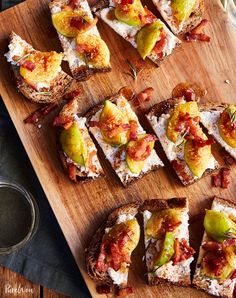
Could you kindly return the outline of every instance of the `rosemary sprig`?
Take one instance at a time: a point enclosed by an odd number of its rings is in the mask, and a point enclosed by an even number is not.
[[[51,92],[49,91],[41,91],[36,93],[39,95],[51,96]]]
[[[175,146],[178,147],[182,145],[185,141],[185,136],[187,135],[188,131],[187,130],[183,133],[178,135],[177,139],[175,143]]]
[[[126,60],[126,61],[130,69],[130,72],[129,73],[125,73],[131,76],[135,81],[137,81],[138,75],[143,69],[137,69],[129,59]]]
[[[232,112],[231,109],[228,109],[228,113],[230,118],[231,123],[234,123],[236,119],[236,111]]]
[[[24,60],[30,56],[30,54],[27,54],[19,58],[15,61],[17,63],[21,61],[22,60]]]

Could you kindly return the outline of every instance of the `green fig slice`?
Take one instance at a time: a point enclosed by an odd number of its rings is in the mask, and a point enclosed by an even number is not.
[[[104,101],[104,106],[102,112],[101,111],[99,122],[105,124],[106,127],[107,125],[111,126],[115,123],[114,129],[107,130],[101,128],[101,131],[104,141],[114,146],[125,144],[128,142],[128,131],[120,129],[119,127],[120,127],[124,124],[129,124],[129,122],[127,118],[123,113],[115,104],[108,100]]]
[[[233,148],[236,148],[236,131],[234,127],[235,127],[236,115],[236,106],[234,105],[229,105],[221,114],[218,122],[218,126],[220,134],[222,138],[227,144]]]
[[[163,24],[158,20],[154,22],[145,26],[138,32],[137,37],[137,49],[142,59],[144,59],[150,54],[154,47],[160,35],[160,31],[163,27]]]
[[[59,139],[63,150],[70,159],[74,162],[82,166],[85,166],[87,160],[88,154],[87,147],[83,139],[83,137],[79,127],[77,123],[75,121],[74,124],[69,128],[62,131]]]
[[[173,233],[171,232],[167,232],[164,239],[160,253],[159,253],[157,258],[154,262],[154,268],[158,268],[163,265],[170,261],[174,254],[175,250],[174,251],[174,246],[175,238]]]
[[[124,5],[122,4],[118,4],[116,5],[114,13],[115,13],[115,17],[120,21],[125,23],[131,26],[137,26],[141,25],[141,21],[142,23],[140,16],[145,15],[146,13],[144,9],[140,0],[136,0],[131,4]]]
[[[236,223],[231,220],[228,216],[221,212],[213,210],[207,210],[206,213],[204,220],[204,227],[207,234],[209,236],[215,240],[219,242],[223,242],[223,241],[231,236],[236,236]]]
[[[173,12],[174,15],[178,21],[184,21],[188,19],[192,12],[196,4],[196,0],[172,0],[171,3],[171,5]]]
[[[160,239],[165,233],[170,231],[174,232],[177,227],[181,224],[181,213],[179,210],[175,209],[168,208],[157,212],[154,212],[151,217],[148,221],[145,230],[146,235],[151,238],[158,239]]]

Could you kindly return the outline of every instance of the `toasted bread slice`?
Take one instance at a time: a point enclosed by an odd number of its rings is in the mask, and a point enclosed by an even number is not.
[[[193,260],[192,256],[194,252],[190,246],[189,248],[188,213],[188,202],[186,198],[174,198],[172,199],[164,200],[158,199],[148,200],[144,202],[140,209],[143,213],[145,250],[146,250],[145,256],[148,275],[148,281],[149,285],[155,285],[165,283],[172,283],[179,286],[190,286],[190,265]],[[165,237],[165,233],[171,231],[174,243],[172,243],[174,251],[174,255],[167,261],[161,265],[155,265],[156,256],[158,256],[163,248],[163,242]],[[164,217],[168,217],[168,210],[178,212],[178,218],[174,218],[176,226],[174,231],[169,224],[169,230],[162,232],[162,235],[154,233],[161,221],[154,222],[153,217],[159,213],[161,219],[161,211]],[[184,241],[186,246],[189,250],[189,255],[184,257],[181,254],[182,259],[177,260],[176,255],[176,242],[181,243]],[[150,219],[153,220],[152,225],[150,225]],[[170,224],[172,220],[169,214]],[[167,213],[164,215],[163,212]]]
[[[214,103],[212,102],[213,103],[208,103],[200,106],[200,120],[203,125],[208,131],[209,135],[210,133],[220,145],[235,159],[236,159],[236,148],[231,146],[222,137],[219,130],[218,124],[220,117],[221,113],[228,107],[228,104],[223,103],[219,104]]]
[[[204,0],[197,0],[194,6],[190,15],[187,19],[185,19],[182,21],[177,20],[175,16],[174,12],[171,6],[171,2],[167,0],[152,0],[154,4],[158,10],[161,14],[163,18],[171,29],[173,33],[177,35],[191,31],[194,28],[200,23],[203,17],[204,11]]]
[[[122,146],[116,146],[112,145],[105,141],[100,128],[91,124],[91,123],[100,121],[100,116],[102,112],[104,106],[103,104],[99,104],[87,112],[85,116],[87,119],[87,124],[89,127],[89,131],[92,133],[100,147],[101,147],[106,157],[109,161],[111,165],[120,179],[122,183],[125,187],[129,185],[132,182],[139,179],[150,172],[158,169],[163,166],[162,162],[154,149],[151,149],[150,155],[145,159],[142,169],[138,172],[132,171],[127,162],[127,143]],[[114,103],[123,116],[123,118],[127,120],[127,123],[135,122],[137,126],[137,136],[145,135],[146,133],[139,123],[138,119],[127,100],[123,95],[117,94],[119,95],[114,96],[109,99],[110,102]],[[127,140],[129,143],[129,136]],[[117,159],[119,161],[117,164]]]
[[[208,243],[212,244],[214,240],[208,236],[206,232],[204,232],[202,243],[200,249],[195,272],[193,280],[193,285],[197,288],[205,291],[210,294],[218,297],[229,298],[234,298],[234,290],[236,283],[236,278],[231,278],[229,277],[221,281],[219,277],[215,278],[212,276],[208,277],[205,272],[203,275],[201,271],[202,269],[202,262],[206,252],[203,248],[202,245]],[[235,219],[236,217],[236,204],[227,200],[221,198],[215,197],[212,204],[211,210],[217,211]],[[220,257],[218,255],[216,260],[220,261]],[[233,239],[229,239],[225,241],[228,241]],[[234,269],[236,269],[236,264]],[[217,242],[219,245],[221,244]],[[234,263],[235,265],[235,260]]]
[[[65,92],[72,82],[73,78],[68,75],[60,69],[55,73],[55,77],[50,81],[33,84],[28,82],[24,79],[20,73],[20,65],[29,57],[30,59],[30,54],[40,53],[42,52],[37,51],[29,44],[19,36],[16,33],[12,32],[9,37],[10,38],[9,47],[9,51],[5,55],[8,62],[11,63],[11,66],[18,90],[27,98],[34,102],[41,103],[49,103],[57,101],[61,99]]]
[[[104,176],[104,173],[99,161],[97,154],[97,150],[91,138],[85,125],[86,118],[78,116],[79,104],[80,97],[77,96],[63,107],[61,111],[54,121],[54,125],[59,126],[57,134],[58,134],[58,150],[60,159],[64,168],[70,179],[76,182],[84,182],[89,180],[93,180]],[[83,147],[82,151],[80,156],[71,150],[71,146],[77,149]],[[78,144],[77,146],[75,140],[71,139],[77,135],[77,140]],[[76,134],[77,130],[79,130],[79,135]],[[67,133],[67,136],[64,134]],[[81,157],[82,159],[82,164],[81,161]]]
[[[139,240],[140,229],[137,221],[135,217],[138,211],[139,205],[135,203],[130,203],[120,207],[116,209],[109,215],[107,220],[96,232],[92,238],[90,243],[88,247],[85,251],[86,265],[89,276],[97,283],[101,284],[105,284],[117,287],[121,289],[126,287],[128,282],[128,274],[130,263],[130,259],[128,263],[122,261],[122,264],[117,264],[122,268],[115,270],[106,263],[106,254],[104,258],[105,265],[104,270],[100,270],[98,261],[101,260],[102,242],[103,244],[106,238],[113,229],[119,225],[127,224],[127,222],[132,222],[133,227],[135,223],[136,232],[135,230],[136,237],[134,239],[134,234],[129,234],[129,229],[127,232],[130,237],[130,240],[135,242],[136,246]],[[129,251],[129,259],[135,246],[133,246]]]
[[[86,80],[95,73],[102,72],[107,72],[111,70],[109,49],[105,43],[101,38],[96,26],[96,24],[81,34],[71,37],[66,36],[64,32],[59,32],[55,25],[56,25],[56,21],[54,19],[56,15],[62,12],[69,11],[75,12],[89,18],[91,21],[95,21],[92,14],[89,6],[87,0],[82,0],[73,1],[73,5],[72,7],[69,0],[54,0],[49,3],[50,9],[54,26],[56,29],[65,55],[65,59],[68,61],[71,72],[74,78],[80,81]],[[95,49],[99,46],[101,49],[95,63],[91,62],[93,61],[87,52],[84,52],[84,56],[78,55],[77,50],[77,39],[80,43],[79,44],[80,48],[85,47]],[[57,18],[60,20],[61,17]]]
[[[118,20],[115,16],[115,2],[111,0],[111,1],[98,0],[93,6],[92,10],[96,12],[96,15],[100,18],[114,30],[118,34],[133,45],[133,47],[137,48],[137,36],[142,28],[142,25],[132,26]],[[172,33],[161,20],[157,19],[153,14],[149,12],[151,14],[152,22],[157,21],[161,24],[162,28],[163,35],[165,35],[164,39],[159,39],[160,43],[163,43],[160,47],[161,49],[158,54],[152,49],[151,53],[147,57],[154,62],[158,67],[173,51],[173,50],[181,44],[181,41],[175,36]],[[159,47],[158,42],[155,44]],[[145,11],[148,11],[145,6]]]
[[[185,146],[184,137],[182,143],[178,142],[174,143],[167,137],[167,129],[168,121],[174,109],[180,104],[186,101],[182,98],[176,98],[174,99],[169,99],[161,102],[155,105],[151,108],[149,112],[146,116],[149,122],[156,134],[169,160],[177,174],[180,180],[184,185],[188,185],[193,183],[203,177],[215,171],[219,166],[213,155],[208,159],[208,163],[207,167],[201,177],[195,176],[188,165],[185,160],[184,151]]]

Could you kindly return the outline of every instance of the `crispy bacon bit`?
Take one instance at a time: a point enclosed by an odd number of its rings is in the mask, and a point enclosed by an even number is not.
[[[40,108],[28,116],[24,121],[24,123],[36,124],[38,122],[43,119],[55,109],[58,105],[57,103],[50,103],[52,104],[48,104],[41,108]]]
[[[160,38],[156,43],[152,51],[153,52],[161,59],[163,59],[164,55],[164,51],[163,51],[167,43],[166,36],[166,32],[162,29],[160,34]]]
[[[123,151],[124,153],[126,148],[125,145],[121,145],[123,146],[120,146],[115,155],[114,160],[113,167],[116,169],[120,167],[121,163],[121,158]]]
[[[210,41],[210,37],[205,34],[201,32],[206,25],[208,24],[208,20],[207,19],[203,19],[200,24],[195,28],[194,29],[187,33],[185,37],[187,41],[195,41],[199,40],[200,41],[204,41],[208,42]]]
[[[235,279],[236,277],[236,268],[232,273],[230,277],[230,279]],[[235,296],[234,295],[234,297],[235,297]]]
[[[177,160],[173,160],[172,162],[171,160],[171,164],[172,166],[178,174],[178,176],[182,177],[183,180],[187,182],[186,183],[190,181],[190,177],[185,171],[185,167],[183,163],[179,163]]]
[[[66,116],[60,115],[56,117],[55,118],[53,124],[53,126],[60,127],[64,127],[62,128],[67,129],[71,127],[73,123],[73,118],[69,117],[71,116]]]
[[[179,239],[176,239],[174,244],[175,252],[173,260],[173,264],[175,265],[180,262],[184,260],[186,260],[193,256],[193,255],[195,252],[193,248],[189,246],[186,239],[182,239],[180,242]]]
[[[98,55],[99,51],[100,50],[96,47],[93,47],[87,44],[77,44],[76,46],[76,50],[77,52],[85,57],[86,57],[87,60],[92,60]]]
[[[134,291],[132,287],[124,287],[126,288],[122,288],[118,290],[118,297],[124,297],[128,295],[133,293]]]
[[[123,229],[119,231],[113,236],[114,235],[108,235],[108,236],[102,243],[100,249],[100,251],[96,265],[96,269],[100,272],[106,272],[107,268],[110,267],[117,271],[121,268],[121,264],[125,262],[125,263],[129,263],[131,262],[130,258],[130,254],[122,252],[123,248],[128,241],[129,241],[131,236],[129,230],[125,230]],[[105,257],[108,256],[108,258]]]
[[[202,248],[206,251],[213,251],[222,250],[222,244],[217,242],[211,241],[203,243]]]
[[[175,131],[182,133],[187,133],[185,136],[186,139],[193,139],[196,141],[204,141],[198,135],[197,124],[199,123],[200,119],[199,117],[191,117],[189,113],[185,113],[181,112],[180,111],[177,123],[175,127]]]
[[[151,24],[152,23],[156,20],[156,16],[150,11],[148,10],[146,6],[144,8],[146,14],[142,15],[140,15],[140,18],[143,25]]]
[[[230,173],[230,169],[228,168],[221,168],[218,174],[212,176],[213,185],[216,187],[228,188],[227,187],[229,186],[230,182],[229,177]]]
[[[25,60],[21,66],[27,69],[32,72],[36,67],[36,66],[32,61],[28,60],[26,60],[26,62]]]
[[[76,181],[76,166],[72,163],[71,162],[68,166],[68,174],[70,179],[74,181]]]
[[[210,138],[206,140],[201,139],[197,140],[193,140],[193,145],[198,148],[203,148],[201,147],[209,146],[215,143],[215,142],[213,138]]]
[[[128,123],[130,124],[130,128],[129,139],[132,140],[136,140],[137,138],[137,133],[138,125],[137,121],[133,120],[132,120]]]
[[[114,0],[114,3],[116,3],[120,5],[128,5],[133,4],[134,0]]]
[[[70,0],[69,4],[68,5],[73,9],[77,8],[79,1],[77,0]]]
[[[65,94],[63,98],[65,100],[68,102],[72,100],[76,97],[81,93],[81,89],[79,88],[78,88],[74,90]]]
[[[150,157],[151,152],[151,148],[149,143],[158,139],[153,135],[148,134],[148,135],[141,139],[136,141],[136,142],[135,146],[129,147],[127,149],[127,153],[133,160],[138,161],[142,161],[146,160],[149,155]]]
[[[137,107],[139,107],[143,105],[145,103],[151,100],[152,100],[154,89],[152,87],[148,87],[138,94],[136,96],[133,101],[133,105]]]
[[[111,293],[111,285],[107,285],[106,284],[102,285],[97,285],[96,290],[98,294],[107,294]]]
[[[72,17],[70,21],[70,26],[75,28],[79,30],[83,30],[81,29],[87,30],[91,28],[96,25],[97,21],[98,23],[98,18],[95,16],[93,20],[91,21],[93,22],[87,22],[83,17],[75,16],[76,17]]]
[[[173,98],[184,97],[185,100],[188,101],[192,101],[197,99],[195,98],[200,98],[205,96],[207,92],[203,87],[198,84],[195,83],[183,82],[176,85],[172,92],[172,96]]]
[[[225,265],[227,261],[226,260],[225,254],[223,250],[217,250],[215,251],[211,251],[207,252],[203,258],[203,261],[205,265],[210,271],[214,273],[215,276],[219,276],[221,273],[222,269]]]
[[[234,164],[234,162],[235,162],[233,157],[227,152],[223,149],[222,151],[221,149],[222,156],[223,154],[223,159],[225,163],[225,165],[230,166]]]
[[[224,247],[235,246],[236,244],[236,239],[234,238],[228,238],[230,239],[225,239],[223,242]]]

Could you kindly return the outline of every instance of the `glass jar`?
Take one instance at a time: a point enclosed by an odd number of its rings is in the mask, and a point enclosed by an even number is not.
[[[23,187],[16,183],[12,183],[12,182],[3,178],[0,178],[0,254],[7,254],[15,251],[19,249],[31,240],[37,229],[39,221],[39,213],[37,205],[35,200],[31,194]]]

